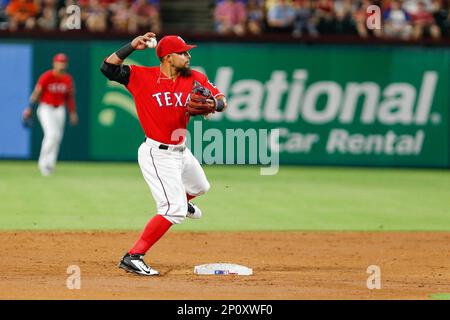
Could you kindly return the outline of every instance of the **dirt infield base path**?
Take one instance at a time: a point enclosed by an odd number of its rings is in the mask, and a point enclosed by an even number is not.
[[[137,232],[0,232],[0,299],[209,299],[412,299],[428,299],[429,294],[450,292],[450,233],[396,232],[218,232],[204,233],[170,232],[150,250],[145,259],[150,265],[161,272],[161,277],[141,277],[129,274],[117,268],[118,260],[139,235]],[[225,262],[241,264],[254,268],[254,276],[200,276],[193,273],[195,264]],[[67,269],[71,265],[78,265],[81,271],[81,290],[69,290],[66,285]],[[371,264],[381,267],[381,289],[368,290],[366,283],[369,275],[366,270]]]

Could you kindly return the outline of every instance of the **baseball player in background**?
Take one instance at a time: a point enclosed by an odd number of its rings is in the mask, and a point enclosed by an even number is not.
[[[147,252],[168,230],[174,224],[179,224],[187,217],[196,219],[200,218],[202,213],[198,207],[189,202],[195,197],[203,194],[208,191],[210,185],[199,163],[185,144],[186,127],[191,115],[205,115],[215,112],[222,112],[226,107],[226,101],[224,96],[215,86],[210,83],[205,75],[190,68],[190,51],[196,45],[188,45],[181,37],[173,35],[163,37],[155,49],[161,64],[152,68],[133,65],[124,65],[123,61],[135,50],[143,50],[147,48],[147,44],[155,41],[155,34],[150,32],[135,38],[129,43],[105,59],[101,66],[102,73],[109,79],[124,84],[133,97],[139,121],[146,136],[138,151],[138,164],[157,204],[157,214],[149,220],[137,242],[120,260],[119,267],[131,273],[148,276],[158,275],[160,273],[146,264],[143,258]]]
[[[30,104],[23,112],[22,117],[25,122],[31,119],[33,111],[37,107],[37,116],[41,124],[44,133],[38,163],[40,171],[43,176],[51,175],[54,171],[64,130],[66,113],[66,106],[69,111],[70,123],[75,126],[78,122],[78,116],[76,111],[74,95],[74,85],[72,77],[67,73],[68,59],[66,55],[62,53],[58,53],[53,58],[53,68],[43,73],[39,78],[30,97]]]

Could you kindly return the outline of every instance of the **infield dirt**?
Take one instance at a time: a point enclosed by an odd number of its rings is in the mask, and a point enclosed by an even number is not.
[[[117,267],[120,258],[139,236],[139,232],[78,232],[9,231],[0,233],[0,299],[205,299],[209,300],[234,299],[287,299],[428,299],[429,294],[450,292],[450,233],[442,232],[203,232],[170,232],[150,250],[145,259],[152,267],[160,271],[160,277],[141,277],[126,273]],[[254,276],[200,276],[193,273],[194,265],[222,262],[241,264],[253,268]],[[80,266],[81,273],[81,290],[71,290],[66,287],[67,268],[72,265]],[[379,266],[381,271],[381,289],[368,290],[367,279],[372,275],[366,272],[370,265]]]

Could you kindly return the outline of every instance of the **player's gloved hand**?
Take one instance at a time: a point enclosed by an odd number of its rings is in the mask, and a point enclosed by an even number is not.
[[[28,108],[25,109],[22,114],[22,125],[26,128],[31,128],[33,125],[32,113],[32,109],[28,107]]]
[[[190,95],[190,100],[188,104],[187,109],[190,115],[205,115],[215,112],[216,102],[210,91],[206,88],[202,86],[195,80],[194,85]]]
[[[187,111],[193,116],[198,115],[205,115],[215,111],[215,103],[213,99],[209,99],[197,94],[191,94],[189,103],[187,107]]]

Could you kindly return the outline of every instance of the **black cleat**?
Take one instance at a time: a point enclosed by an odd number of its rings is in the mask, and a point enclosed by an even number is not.
[[[195,205],[192,203],[188,202],[188,208],[187,217],[193,219],[200,219],[202,215],[202,211]]]
[[[143,259],[144,255],[138,254],[132,254],[126,253],[122,258],[118,266],[119,268],[123,269],[128,272],[146,276],[154,276],[159,275],[159,272],[153,269],[147,265]]]

